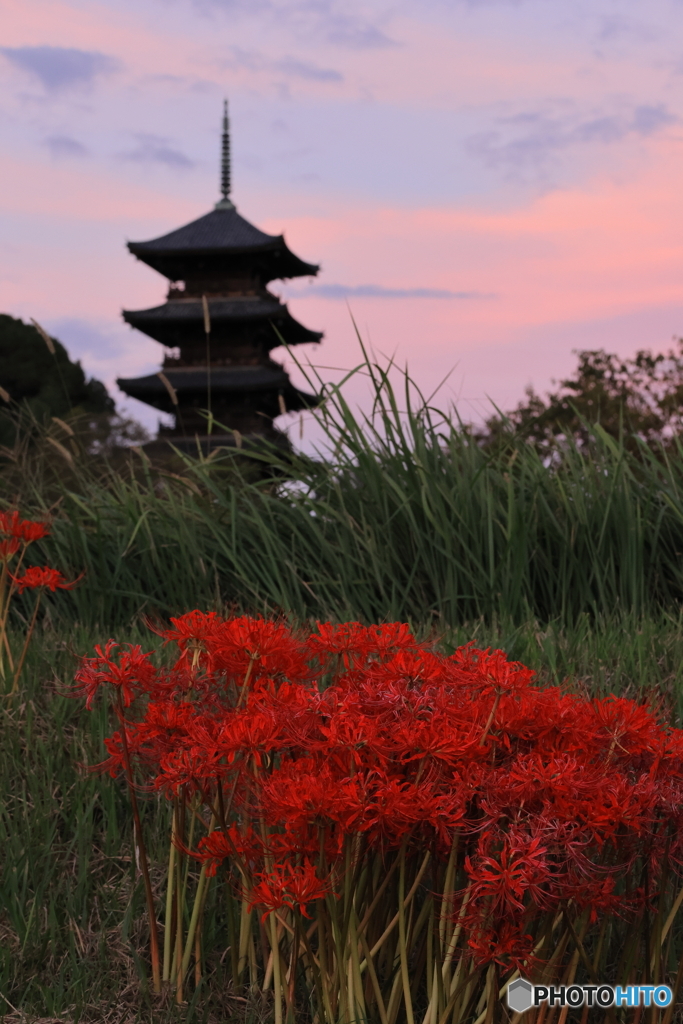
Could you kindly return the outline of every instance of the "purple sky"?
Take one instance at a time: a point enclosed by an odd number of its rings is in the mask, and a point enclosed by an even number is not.
[[[218,197],[218,159],[222,97],[230,97],[235,201],[241,213],[264,230],[284,233],[290,246],[302,259],[323,264],[319,279],[279,285],[296,317],[327,335],[321,345],[299,353],[324,367],[352,367],[360,358],[348,309],[377,352],[394,355],[428,392],[454,368],[441,402],[456,401],[464,419],[479,418],[490,406],[513,407],[531,382],[541,391],[573,368],[575,348],[602,347],[628,355],[640,347],[664,349],[683,329],[683,1],[672,0],[366,0],[4,0],[0,52],[0,311],[38,320],[56,334],[90,374],[103,378],[122,406],[154,430],[157,413],[117,394],[113,380],[159,369],[161,346],[123,325],[119,310],[158,304],[166,293],[163,279],[128,255],[124,241],[152,238],[207,212]]]

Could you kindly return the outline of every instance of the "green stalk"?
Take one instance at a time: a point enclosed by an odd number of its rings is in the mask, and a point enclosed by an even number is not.
[[[238,966],[239,961],[238,954],[238,936],[235,921],[235,901],[227,883],[226,886],[226,911],[228,930],[228,938],[230,949],[230,956],[231,972],[233,987],[237,992],[239,979]]]
[[[170,979],[171,959],[173,948],[172,920],[173,916],[176,850],[175,839],[176,841],[177,801],[174,802],[171,837],[168,866],[164,937],[164,951],[162,981],[167,983]]]
[[[406,937],[405,907],[404,903],[405,891],[405,860],[406,844],[404,840],[400,854],[398,897],[399,903],[399,945],[402,981],[406,1015],[407,1024],[414,1024],[414,1019],[409,979]]]
[[[253,930],[249,933],[248,954],[249,969],[250,983],[250,988],[252,993],[256,993],[258,990],[258,975],[256,954]]]
[[[673,991],[672,1000],[670,1004],[667,1008],[663,1017],[662,1024],[671,1024],[674,1012],[677,1006],[683,982],[683,956],[679,961],[676,977],[672,987]]]
[[[598,979],[592,964],[585,951],[583,944],[583,940],[589,923],[588,912],[584,912],[581,919],[581,926],[578,936],[572,924],[567,910],[565,908],[564,913],[564,919],[575,946],[577,957],[580,957],[589,976],[590,980],[594,983],[598,983]]]
[[[663,945],[668,933],[671,928],[683,901],[683,887],[681,887],[663,926],[661,934],[661,944]]]
[[[21,674],[31,638],[35,627],[42,594],[42,590],[39,589],[34,609],[16,671],[14,676],[13,683],[9,696],[14,695],[18,690],[19,679]]]
[[[207,881],[207,865],[205,861],[202,866],[193,904],[192,914],[190,921],[181,964],[181,973],[183,982],[188,972],[190,959],[192,955],[195,935],[203,904],[204,892]]]
[[[431,851],[427,850],[425,856],[411,888],[404,901],[399,900],[399,910],[390,921],[381,936],[375,943],[370,951],[372,957],[380,950],[400,919],[400,907],[407,908],[410,904],[428,865],[431,855]],[[364,971],[366,966],[366,962],[364,959],[360,969]],[[400,857],[396,859],[400,865]]]
[[[387,1008],[387,1020],[388,1024],[395,1024],[400,1005],[402,990],[402,975],[399,969],[396,973],[394,978]]]
[[[359,965],[358,942],[358,937],[356,931],[357,920],[355,910],[352,908],[348,931],[353,983],[355,1002],[358,1006],[361,1016],[361,1021],[365,1022],[367,1018],[363,988]]]
[[[238,978],[241,979],[247,964],[248,950],[248,944],[251,926],[251,912],[248,907],[248,901],[244,898],[241,902],[239,934]],[[246,886],[246,878],[242,873],[243,886]]]
[[[334,953],[335,969],[337,980],[337,990],[339,1002],[339,1010],[342,1021],[348,1021],[350,1008],[348,1004],[344,950],[344,946],[340,932],[337,914],[337,904],[334,896],[330,894],[325,898],[329,915],[332,943]]]
[[[285,985],[285,991],[287,1003],[286,1020],[286,1024],[293,1024],[294,1018],[295,991],[298,960],[299,956],[300,941],[300,915],[296,915],[293,934],[290,945],[290,960],[288,984]]]
[[[13,669],[7,635],[7,617],[5,613],[6,601],[9,605],[9,595],[7,591],[8,564],[7,560],[3,560],[0,575],[0,670],[3,680],[5,679],[5,649],[7,652],[10,664],[10,669]]]
[[[381,990],[375,969],[372,957],[371,958],[368,945],[364,934],[360,933],[359,938],[373,989],[378,1012],[380,1017],[380,1024],[387,1024],[387,1015]]]
[[[332,1006],[332,997],[330,991],[330,981],[327,963],[327,936],[329,932],[325,918],[326,908],[325,903],[321,902],[318,906],[318,937],[319,941],[318,950],[318,956],[320,967],[320,975],[325,1011],[328,1016],[328,1024],[335,1024],[335,1019]]]
[[[429,929],[427,935],[427,952],[425,966],[425,987],[429,1000],[427,1008],[423,1020],[423,1024],[432,1024],[434,1017],[434,1006],[438,990],[436,986],[436,979],[437,969],[434,960],[434,951],[433,944],[434,940],[433,927],[433,900],[430,915]]]
[[[471,893],[471,888],[472,884],[470,881],[465,892],[456,924],[451,935],[442,966],[442,973],[443,983],[445,990],[449,990],[449,981],[450,967],[453,957],[462,929],[462,924]]]
[[[176,1002],[180,1005],[184,1000],[184,973],[182,969],[183,951],[183,934],[186,912],[186,902],[190,863],[188,855],[182,855],[177,850],[176,859],[176,901],[177,905],[176,920],[176,932],[171,979],[176,985]],[[183,837],[185,833],[188,805],[186,796],[179,806],[179,822],[178,833]],[[187,849],[192,846],[195,822],[194,810],[190,805],[190,828]],[[183,858],[185,862],[183,869]]]
[[[451,846],[444,879],[442,905],[439,920],[439,931],[442,948],[445,948],[450,939],[450,934],[446,933],[449,925],[449,916],[453,901],[453,890],[456,868],[456,863],[459,840],[459,833],[456,832]]]
[[[485,1024],[493,1024],[496,1004],[498,999],[497,971],[495,962],[490,964],[487,974],[487,998]]]
[[[416,944],[418,938],[423,928],[429,919],[429,930],[431,935],[432,927],[431,923],[434,919],[434,897],[428,896],[425,900],[421,908],[411,933],[408,951],[411,955]]]
[[[346,999],[349,1010],[349,1024],[356,1024],[356,1001],[352,960],[350,955],[347,959],[345,968],[346,978]]]
[[[433,1015],[433,1020],[435,1024],[445,1003],[445,993],[443,979],[443,958],[444,948],[439,931],[436,926],[436,922],[432,914],[430,927],[434,938],[434,945],[436,948],[435,963],[436,981],[436,1000],[435,1009]]]
[[[118,713],[121,724],[122,754],[133,814],[135,838],[138,849],[147,905],[150,933],[150,946],[153,980],[153,986],[155,994],[161,994],[161,976],[159,958],[159,943],[153,893],[152,889],[145,844],[142,829],[133,777],[128,745],[123,700],[121,689],[117,688],[116,693]]]
[[[323,976],[320,962],[316,963],[312,950],[307,930],[302,922],[301,929],[302,939],[305,949],[311,977],[313,981],[318,1006],[317,1017],[326,1024],[334,1024],[331,1008],[326,990],[326,980]]]
[[[365,931],[370,921],[372,914],[379,902],[391,880],[398,866],[399,862],[398,858],[395,858],[389,870],[386,874],[359,926],[358,931],[359,935]]]
[[[274,998],[274,1016],[275,1024],[282,1024],[282,1000],[281,975],[279,949],[279,945],[277,931],[277,921],[275,913],[271,911],[269,918],[271,945],[273,956],[273,976]]]

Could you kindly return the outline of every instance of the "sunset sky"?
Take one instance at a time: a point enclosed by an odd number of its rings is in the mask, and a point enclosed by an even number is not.
[[[493,403],[513,408],[530,382],[542,392],[574,367],[573,349],[602,347],[628,356],[638,348],[666,349],[683,330],[683,4],[681,0],[250,0],[0,0],[0,311],[41,321],[114,394],[120,407],[154,429],[158,413],[118,394],[113,379],[157,371],[163,356],[161,346],[123,324],[119,311],[162,303],[166,282],[127,253],[124,242],[155,237],[202,215],[217,201],[222,97],[229,97],[232,129],[234,200],[241,214],[267,232],[284,233],[290,248],[307,261],[323,265],[318,279],[278,286],[298,320],[326,334],[321,345],[299,352],[331,380],[360,359],[350,314],[377,353],[395,356],[429,392],[452,370],[440,402],[455,402],[463,419],[480,419]]]

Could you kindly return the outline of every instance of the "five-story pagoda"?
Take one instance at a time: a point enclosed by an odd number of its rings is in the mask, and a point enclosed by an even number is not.
[[[196,449],[198,439],[204,448],[266,438],[283,439],[272,423],[280,413],[314,407],[317,397],[296,390],[284,369],[269,357],[272,350],[284,342],[288,345],[320,341],[322,333],[309,330],[291,316],[286,306],[266,288],[270,281],[318,274],[319,267],[302,261],[288,249],[283,236],[267,235],[240,216],[230,198],[230,143],[226,100],[223,121],[221,199],[210,212],[187,225],[151,241],[127,243],[130,252],[169,280],[166,304],[149,309],[123,312],[124,321],[176,352],[165,355],[162,373],[133,379],[118,379],[122,392],[176,417],[173,427],[160,427],[159,436],[184,449]]]

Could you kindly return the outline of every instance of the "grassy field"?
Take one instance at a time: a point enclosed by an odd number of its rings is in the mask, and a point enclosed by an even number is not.
[[[683,448],[631,451],[596,427],[591,444],[582,449],[568,445],[551,461],[517,436],[489,450],[474,443],[458,422],[423,402],[406,379],[400,400],[384,372],[367,365],[375,395],[374,414],[365,420],[351,413],[339,391],[332,391],[320,411],[328,449],[325,460],[264,452],[271,476],[248,477],[257,461],[220,453],[210,460],[186,459],[172,472],[153,469],[144,456],[132,454],[124,468],[108,469],[85,459],[68,464],[46,443],[0,478],[0,497],[34,516],[54,515],[53,533],[35,555],[75,575],[86,570],[78,590],[51,601],[53,621],[111,625],[129,622],[142,611],[167,615],[193,607],[223,606],[322,619],[402,620],[443,631],[474,620],[573,624],[586,614],[594,620],[615,614],[657,617],[662,610],[674,613],[683,598]]]
[[[165,616],[198,607],[282,614],[301,622],[317,619],[402,620],[448,649],[468,641],[497,646],[538,671],[541,682],[607,692],[656,695],[672,719],[680,722],[683,662],[683,450],[634,453],[597,430],[587,451],[569,447],[550,465],[519,437],[491,452],[474,444],[458,423],[422,402],[408,384],[399,399],[382,370],[367,365],[363,372],[374,375],[375,414],[364,422],[352,414],[338,391],[322,406],[329,448],[326,460],[264,455],[277,472],[255,477],[229,455],[191,460],[161,472],[136,453],[122,471],[86,459],[62,459],[47,444],[19,454],[0,479],[0,497],[6,507],[18,505],[26,516],[52,515],[54,531],[33,558],[86,577],[75,591],[49,598],[23,674],[21,697],[0,704],[0,1019],[169,1022],[179,1014],[172,1006],[154,1010],[147,994],[144,942],[137,930],[144,895],[135,881],[128,805],[120,783],[85,770],[103,758],[104,712],[88,713],[66,695],[78,657],[110,637],[157,646],[141,622],[141,613]],[[187,1022],[258,1019],[263,1009],[229,999],[218,960],[192,1003],[180,1013]],[[163,829],[149,839],[160,893],[167,835]],[[17,603],[11,642],[19,650],[31,599]],[[144,797],[148,823],[164,815]]]

